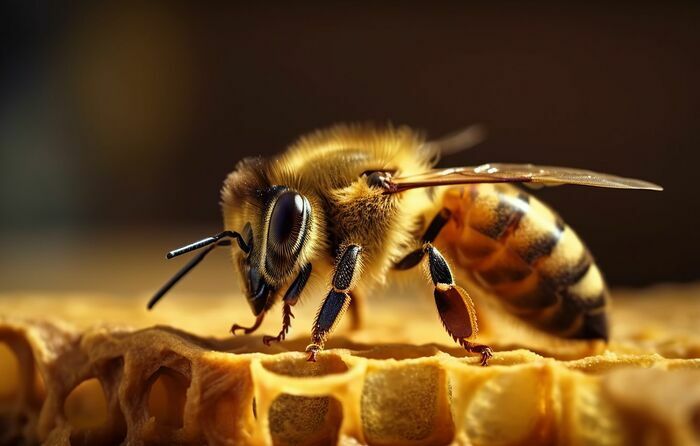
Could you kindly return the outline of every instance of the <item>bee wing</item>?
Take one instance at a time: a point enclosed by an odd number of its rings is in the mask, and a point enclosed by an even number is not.
[[[572,168],[526,164],[491,163],[473,167],[463,167],[440,169],[434,169],[417,175],[392,177],[390,181],[392,186],[389,193],[393,193],[415,188],[448,185],[479,183],[501,183],[512,182],[523,183],[529,187],[555,186],[566,184],[573,184],[608,188],[654,190],[658,191],[663,190],[660,186],[646,181],[622,177],[586,170]]]
[[[482,142],[486,136],[486,130],[484,126],[480,124],[475,124],[453,133],[444,136],[436,140],[429,141],[423,144],[422,149],[432,152],[438,157],[455,154],[473,147]]]

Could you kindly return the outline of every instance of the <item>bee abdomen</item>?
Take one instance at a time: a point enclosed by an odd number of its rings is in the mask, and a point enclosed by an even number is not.
[[[564,337],[591,339],[608,339],[606,312],[608,293],[604,280],[589,251],[571,228],[567,225],[549,208],[534,197],[512,186],[482,184],[449,189],[444,196],[444,205],[452,211],[453,219],[445,228],[437,242],[443,244],[464,272],[470,275],[484,288],[497,296],[508,310],[525,321],[545,331]]]

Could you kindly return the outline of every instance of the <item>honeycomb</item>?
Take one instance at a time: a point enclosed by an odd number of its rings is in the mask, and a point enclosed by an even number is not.
[[[244,303],[221,297],[177,296],[167,301],[159,313],[147,313],[142,309],[145,299],[87,295],[56,296],[32,295],[0,295],[0,445],[155,445],[166,444],[191,445],[518,445],[541,444],[605,445],[644,444],[700,444],[700,338],[696,331],[700,313],[697,289],[657,289],[641,292],[619,292],[613,312],[613,342],[597,354],[595,346],[574,347],[552,342],[532,352],[517,334],[509,338],[496,322],[486,319],[484,335],[496,351],[489,367],[478,367],[478,360],[450,343],[435,317],[426,317],[427,304],[383,299],[368,303],[372,309],[367,329],[354,333],[341,326],[316,364],[306,362],[303,350],[309,335],[302,330],[289,341],[267,349],[259,336],[216,337],[230,325],[233,316],[245,318]],[[307,329],[314,309],[304,306],[294,327]],[[261,332],[274,333],[278,323],[274,315]],[[175,320],[180,329],[164,324]]]

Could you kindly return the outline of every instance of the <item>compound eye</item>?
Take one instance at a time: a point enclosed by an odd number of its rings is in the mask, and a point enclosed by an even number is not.
[[[299,247],[303,233],[307,224],[308,214],[307,208],[308,204],[305,198],[296,192],[288,191],[279,195],[272,211],[269,225],[268,240],[269,246],[279,252],[295,252]]]

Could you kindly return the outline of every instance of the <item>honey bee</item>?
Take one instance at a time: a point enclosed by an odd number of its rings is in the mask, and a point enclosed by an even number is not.
[[[405,271],[424,263],[433,290],[437,312],[447,333],[466,350],[480,355],[484,366],[492,355],[491,347],[475,342],[478,331],[475,307],[467,291],[456,283],[453,268],[459,275],[496,296],[505,309],[531,326],[563,338],[608,340],[608,290],[593,257],[574,231],[541,201],[510,183],[541,186],[569,184],[628,189],[662,190],[653,183],[571,168],[495,163],[471,167],[434,169],[439,155],[477,143],[482,131],[476,126],[439,141],[426,141],[420,133],[406,127],[359,125],[338,125],[300,137],[287,151],[270,160],[258,157],[241,160],[225,180],[220,194],[225,231],[168,253],[167,259],[202,248],[196,256],[156,293],[149,303],[149,309],[176,283],[217,246],[231,246],[234,264],[243,284],[255,321],[249,328],[234,324],[230,332],[253,333],[276,302],[282,301],[282,328],[277,336],[264,336],[265,344],[282,341],[290,328],[293,308],[303,295],[311,275],[325,282],[327,294],[316,315],[307,352],[308,360],[313,362],[345,312],[350,308],[355,326],[360,325],[364,296],[376,285],[383,285],[392,270]]]

